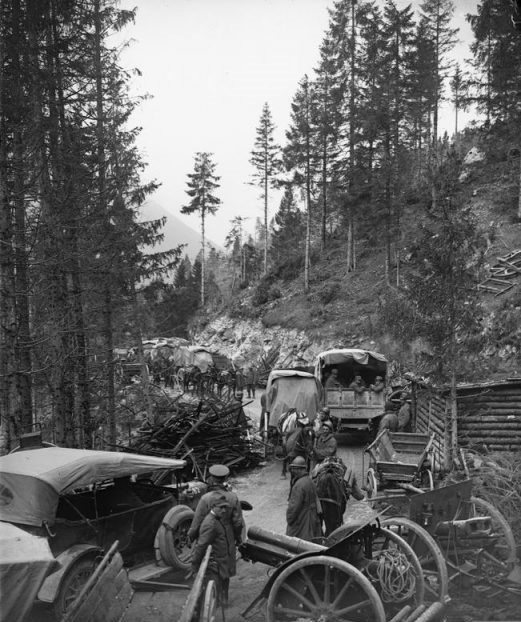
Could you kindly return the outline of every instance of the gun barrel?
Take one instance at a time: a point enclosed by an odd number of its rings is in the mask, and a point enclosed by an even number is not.
[[[280,534],[255,526],[251,526],[248,530],[247,534],[249,539],[264,543],[281,548],[295,555],[306,552],[319,552],[327,549],[327,547],[295,537]]]

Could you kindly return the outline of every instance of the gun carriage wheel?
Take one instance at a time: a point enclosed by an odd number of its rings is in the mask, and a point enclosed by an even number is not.
[[[425,585],[422,567],[418,558],[410,545],[396,533],[387,528],[381,528],[374,535],[372,541],[372,558],[366,568],[366,573],[372,580],[382,600],[391,608],[401,607],[405,605],[416,607],[423,605],[425,596]]]
[[[446,558],[451,581],[460,580],[470,582],[477,586],[477,590],[485,593],[502,582],[514,568],[516,564],[516,544],[511,528],[501,513],[490,503],[480,498],[472,496],[450,522],[437,529],[436,538]],[[475,520],[470,529],[465,526],[467,516],[469,521]]]
[[[274,582],[268,597],[267,610],[267,622],[285,622],[300,620],[318,621],[333,620],[348,620],[355,622],[370,620],[374,622],[385,622],[386,616],[382,602],[376,590],[366,576],[359,570],[343,560],[324,555],[297,560],[284,569]]]
[[[446,562],[440,549],[433,537],[418,524],[405,517],[390,517],[382,520],[382,525],[396,533],[406,541],[417,555],[422,569],[425,585],[425,597],[427,602],[444,601],[448,594],[448,586],[449,582]]]

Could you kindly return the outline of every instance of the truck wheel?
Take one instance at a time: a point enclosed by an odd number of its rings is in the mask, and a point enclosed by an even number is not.
[[[56,619],[61,620],[67,612],[80,593],[82,589],[94,571],[96,567],[95,559],[91,557],[81,559],[70,568],[63,579],[53,606]]]
[[[167,512],[156,534],[154,545],[156,557],[156,561],[162,561],[167,565],[185,571],[190,570],[191,552],[191,544],[188,538],[188,531],[194,516],[193,510],[183,504],[172,508]]]

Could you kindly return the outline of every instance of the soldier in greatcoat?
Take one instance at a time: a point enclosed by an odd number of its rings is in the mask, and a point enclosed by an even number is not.
[[[322,536],[319,503],[315,486],[307,472],[307,464],[306,459],[301,456],[297,456],[290,465],[292,479],[290,492],[286,514],[287,526],[286,534],[306,540],[311,541]]]
[[[196,542],[196,548],[201,537],[202,524],[208,515],[216,498],[224,498],[227,504],[226,508],[220,517],[220,521],[226,532],[228,547],[228,576],[221,580],[223,604],[227,604],[228,598],[229,577],[236,575],[236,548],[241,542],[244,523],[240,502],[236,494],[227,487],[226,479],[229,475],[229,469],[224,465],[214,465],[209,469],[208,490],[199,501],[188,534],[189,539]]]
[[[201,523],[197,540],[192,550],[191,567],[193,573],[197,572],[209,545],[213,546],[207,569],[207,577],[214,580],[216,584],[218,603],[224,605],[228,605],[228,594],[230,577],[235,574],[235,568],[230,564],[232,550],[235,561],[235,545],[234,540],[230,538],[229,530],[225,526],[225,515],[230,507],[224,495],[214,494],[211,503],[211,509]]]

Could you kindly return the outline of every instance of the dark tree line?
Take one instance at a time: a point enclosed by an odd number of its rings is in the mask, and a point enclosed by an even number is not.
[[[140,178],[144,165],[135,145],[137,130],[129,128],[128,119],[137,102],[127,94],[131,75],[120,68],[117,51],[108,45],[108,37],[134,18],[133,12],[120,10],[112,0],[0,0],[0,410],[1,416],[0,451],[11,447],[19,433],[38,419],[50,427],[57,444],[92,447],[94,432],[100,421],[109,421],[111,441],[115,435],[115,379],[114,342],[126,331],[131,331],[136,343],[140,343],[138,316],[140,282],[167,271],[176,260],[180,251],[145,255],[142,248],[159,239],[162,222],[138,222],[138,208],[157,184],[144,184]]]
[[[343,240],[347,272],[355,269],[360,248],[385,248],[384,270],[388,284],[399,283],[401,252],[404,245],[403,206],[416,202],[424,208],[437,210],[439,179],[446,163],[448,137],[440,135],[439,122],[440,107],[450,100],[456,115],[462,110],[476,105],[488,128],[510,134],[513,148],[518,146],[521,72],[521,38],[512,25],[510,6],[501,0],[485,0],[478,5],[476,15],[468,16],[474,35],[472,72],[465,72],[450,59],[458,32],[452,27],[453,0],[425,1],[415,15],[410,5],[400,9],[393,0],[380,1],[336,0],[330,10],[330,21],[319,51],[319,62],[313,73],[301,79],[291,105],[291,119],[284,145],[277,147],[271,137],[273,125],[267,103],[264,107],[257,133],[254,166],[264,185],[263,197],[267,195],[268,181],[291,188],[296,207],[285,233],[288,206],[286,194],[269,228],[269,267],[276,272],[300,249],[305,288],[308,284],[310,258],[334,240]],[[266,166],[268,152],[257,149],[262,140],[269,146],[270,167]],[[286,240],[282,247],[277,239]]]

